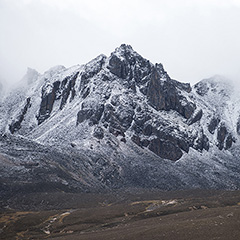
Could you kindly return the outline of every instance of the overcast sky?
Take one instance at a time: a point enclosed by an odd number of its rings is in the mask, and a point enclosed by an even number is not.
[[[26,71],[27,67],[33,68],[41,73],[56,65],[62,65],[69,67],[73,65],[86,63],[101,53],[108,55],[122,43],[130,44],[140,54],[154,63],[161,62],[171,77],[180,81],[195,83],[200,80],[216,74],[222,74],[240,81],[240,0],[0,0],[0,79],[10,82],[21,79]]]

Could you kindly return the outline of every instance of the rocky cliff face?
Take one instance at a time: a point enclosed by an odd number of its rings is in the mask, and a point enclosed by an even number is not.
[[[214,167],[216,163],[215,159],[218,155],[222,158],[228,157],[234,166],[237,160],[233,160],[239,145],[239,115],[240,105],[230,105],[232,93],[232,88],[218,77],[204,80],[192,87],[186,83],[182,83],[172,79],[164,69],[162,64],[153,64],[134,51],[131,46],[123,44],[108,57],[101,55],[85,65],[77,66],[67,69],[61,66],[53,68],[41,75],[31,70],[27,78],[28,86],[21,90],[17,89],[18,97],[15,101],[16,90],[12,92],[2,103],[3,114],[2,118],[11,120],[2,121],[1,130],[5,137],[9,134],[20,135],[28,140],[35,141],[47,147],[54,147],[65,148],[68,155],[70,151],[85,152],[88,157],[84,166],[85,170],[89,172],[104,185],[118,185],[118,183],[146,185],[157,187],[157,182],[161,182],[165,186],[202,186],[221,185],[223,180],[217,180],[213,172],[207,169],[207,165]],[[231,173],[230,185],[239,186],[239,178],[235,178],[235,172]],[[222,163],[226,172],[231,170]],[[202,168],[198,167],[202,161]],[[209,158],[209,162],[204,161]],[[235,113],[230,115],[231,111]]]

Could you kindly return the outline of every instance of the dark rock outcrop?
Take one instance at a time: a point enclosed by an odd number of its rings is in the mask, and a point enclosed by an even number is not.
[[[218,128],[217,137],[218,143],[218,147],[221,151],[224,147],[224,142],[228,132],[226,126],[225,127],[224,123],[221,123],[220,127]]]
[[[220,121],[220,119],[216,117],[213,117],[210,122],[208,126],[208,131],[212,134],[213,134],[217,127]]]
[[[37,118],[38,122],[38,126],[48,118],[50,117],[51,112],[53,108],[54,101],[56,100],[56,94],[59,89],[60,83],[61,82],[57,81],[53,83],[53,85],[48,82],[43,86],[42,91],[42,98],[39,111]]]
[[[147,136],[151,136],[153,132],[153,128],[151,124],[146,124],[143,129],[143,134]]]
[[[90,90],[88,86],[89,79],[98,74],[101,70],[106,60],[106,56],[102,55],[100,55],[85,65],[84,69],[81,73],[80,78],[81,79],[79,89],[80,95],[84,98],[86,98],[88,95],[90,91]]]
[[[205,134],[204,135],[203,128],[198,134],[198,135],[195,140],[193,146],[194,149],[202,151],[204,148],[207,152],[209,149],[209,140]]]
[[[209,90],[209,88],[207,82],[202,81],[194,85],[194,87],[197,93],[201,96],[202,96],[206,95]]]
[[[94,115],[94,111],[91,109],[83,109],[79,111],[77,115],[77,124],[81,123],[88,119],[92,116]]]
[[[176,81],[172,81],[165,71],[164,70],[162,66],[158,64],[153,68],[150,81],[148,83],[147,95],[150,105],[156,109],[157,110],[166,110],[164,111],[174,110],[181,114],[184,118],[189,119],[192,115],[195,109],[196,109],[196,105],[194,103],[187,101],[187,99],[182,95],[181,94],[179,90],[176,86]]]
[[[24,107],[20,112],[16,119],[12,121],[13,122],[9,125],[9,129],[12,134],[17,131],[21,128],[21,124],[24,119],[24,117],[27,112],[27,111],[31,106],[31,99],[29,96],[26,101],[26,103]]]
[[[71,93],[70,100],[70,102],[74,99],[76,92],[74,87],[75,85],[76,80],[78,76],[79,72],[75,73],[73,76],[67,77],[66,76],[66,80],[65,78],[62,83],[66,82],[65,83],[61,96],[62,96],[61,104],[60,105],[60,109],[62,110],[66,103],[68,98],[69,98],[70,93]],[[68,86],[65,86],[66,85]]]
[[[130,127],[133,120],[133,117],[134,113],[133,109],[129,108],[126,108],[122,106],[119,106],[117,109],[116,113],[115,114],[117,118],[120,123],[120,124],[123,128],[123,129],[127,130]]]
[[[189,152],[189,147],[190,149],[191,145],[187,137],[183,135],[184,136],[176,138],[176,143],[178,147],[187,153]]]
[[[240,134],[240,115],[237,122],[237,124],[236,129],[239,136]]]
[[[121,79],[124,79],[123,84],[133,91],[135,92],[136,90],[136,86],[143,87],[144,83],[145,85],[149,79],[149,74],[151,73],[152,65],[149,61],[145,59],[137,53],[133,51],[132,47],[128,45],[124,44],[123,44],[113,52],[110,57],[108,66],[107,66],[110,72],[115,75]]]
[[[98,123],[102,116],[104,110],[104,106],[103,104],[99,104],[93,107],[87,106],[89,105],[84,105],[84,102],[82,105],[82,109],[78,112],[77,117],[77,124],[82,123],[84,121],[89,119],[89,121],[90,125],[94,125]]]
[[[128,71],[129,70],[127,65],[124,60],[122,60],[114,54],[112,54],[109,61],[109,65],[108,67],[110,71],[110,72],[114,74],[120,78],[125,79],[127,77]]]
[[[104,135],[104,130],[99,126],[98,126],[94,128],[94,131],[93,136],[97,138],[98,139],[103,139]]]
[[[172,79],[171,79],[174,85],[178,88],[182,90],[188,92],[186,93],[190,93],[192,90],[191,85],[188,83],[182,83],[176,80]]]
[[[141,138],[138,136],[137,135],[133,135],[131,139],[133,142],[139,146],[142,146],[141,142]]]
[[[198,121],[202,118],[203,112],[201,108],[195,115],[191,115],[193,116],[189,119],[189,125],[193,124]]]
[[[225,145],[224,149],[227,150],[231,148],[233,143],[235,142],[235,139],[231,136],[233,135],[229,134],[226,139],[225,144]]]
[[[182,157],[182,152],[180,148],[175,145],[171,142],[166,140],[162,140],[158,138],[151,140],[149,145],[149,149],[156,154],[162,158],[168,159],[174,161],[178,160],[179,159]]]

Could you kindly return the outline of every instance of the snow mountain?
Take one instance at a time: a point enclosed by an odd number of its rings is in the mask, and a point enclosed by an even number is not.
[[[131,46],[123,44],[108,57],[101,55],[84,65],[79,65],[68,68],[56,66],[41,74],[32,69],[28,69],[27,73],[17,87],[1,99],[0,129],[1,133],[0,145],[1,173],[0,181],[3,191],[22,189],[53,189],[75,190],[80,189],[85,191],[131,187],[159,188],[164,190],[193,188],[236,189],[240,188],[240,146],[239,142],[240,128],[240,97],[228,80],[218,76],[203,80],[193,86],[171,79],[162,64],[153,64],[133,50]]]

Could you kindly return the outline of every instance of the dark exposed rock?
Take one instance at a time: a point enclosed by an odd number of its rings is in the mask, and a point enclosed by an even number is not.
[[[136,121],[133,126],[133,130],[138,134],[144,134],[144,135],[149,137],[151,136],[155,136],[164,141],[170,142],[171,143],[177,147],[185,151],[186,152],[188,152],[191,145],[188,140],[189,138],[186,134],[182,133],[178,133],[181,135],[176,135],[175,133],[175,129],[168,126],[163,127],[166,124],[162,123],[160,124],[162,127],[161,129],[157,129],[157,128],[152,126],[149,122],[146,122],[146,124],[140,121],[141,122]],[[141,141],[141,145],[147,145],[150,143],[147,143],[143,144],[143,141]],[[136,124],[137,122],[138,124],[138,125]]]
[[[216,117],[213,117],[210,122],[208,126],[208,131],[212,134],[213,134],[217,127],[220,121],[220,119]]]
[[[55,100],[57,100],[61,99],[62,95],[62,93],[66,85],[67,80],[66,82],[65,79],[61,82],[59,81],[55,81],[53,84],[55,90],[56,88],[55,93]]]
[[[101,77],[102,81],[110,81],[110,79],[106,74],[102,74]]]
[[[115,108],[110,104],[106,104],[104,110],[102,121],[102,122],[106,122],[105,123],[110,121],[111,117],[112,117],[115,110]]]
[[[104,97],[105,100],[108,100],[111,96],[111,91],[106,91],[108,92],[105,92],[103,97]]]
[[[142,146],[140,137],[136,135],[133,135],[131,139],[133,142],[139,146]]]
[[[158,129],[153,128],[154,135],[163,140],[165,140],[172,143],[174,145],[178,147],[186,152],[190,151],[189,150],[190,144],[188,141],[188,136],[186,136],[183,132],[181,137],[181,135],[179,136],[174,134],[175,131],[176,130],[170,127],[168,127],[160,130],[156,130]]]
[[[84,99],[88,96],[90,92],[90,88],[88,86],[86,89],[85,87],[83,91],[82,92],[82,98]]]
[[[132,90],[134,92],[136,92],[136,84],[135,80],[131,79],[133,80],[129,81],[128,88]]]
[[[134,122],[132,127],[135,132],[139,134],[140,133],[142,133],[146,135],[146,136],[150,136],[151,134],[148,132],[151,131],[150,127],[148,127],[149,124],[144,125],[147,121],[151,119],[151,117],[149,113],[148,112],[140,111],[142,112],[137,112],[135,116],[134,117]]]
[[[142,141],[141,139],[141,144],[143,147],[147,147],[150,143],[151,142],[147,139],[143,139]]]
[[[228,132],[227,133],[227,129],[226,126],[222,123],[218,129],[217,136],[218,143],[218,147],[221,151],[224,147],[224,141],[226,137]]]
[[[147,86],[143,86],[139,88],[140,92],[145,95],[147,95],[148,90],[148,86],[146,85]]]
[[[133,109],[129,108],[124,108],[126,107],[119,106],[118,109],[118,111],[116,111],[116,116],[120,123],[123,128],[127,130],[130,127],[133,120],[133,117],[134,113]]]
[[[164,85],[164,84],[160,79],[161,77],[157,70],[154,68],[152,73],[150,82],[148,83],[148,87],[147,94],[150,104],[157,110],[166,110],[165,96],[164,94],[166,91],[162,85]]]
[[[144,128],[143,130],[143,134],[147,136],[151,136],[152,132],[153,132],[153,128],[151,124],[147,124]]]
[[[161,157],[167,159],[171,160],[176,161],[182,157],[182,152],[180,148],[175,145],[171,142],[166,140],[162,140],[158,138],[157,138],[150,141],[149,149],[156,154]]]
[[[226,139],[225,144],[225,145],[224,149],[227,150],[231,148],[233,143],[234,141],[235,143],[235,139],[231,136],[233,135],[229,134]]]
[[[142,110],[141,106],[137,106],[136,110],[138,113],[142,111]]]
[[[59,88],[59,82],[57,81],[52,85],[48,82],[43,86],[42,91],[42,99],[41,101],[39,113],[37,117],[38,122],[38,126],[39,125],[43,122],[48,118],[49,118],[53,107],[54,102],[56,99],[56,93],[58,92]]]
[[[146,84],[149,80],[150,79],[150,75],[152,68],[152,66],[148,60],[144,59],[139,57],[138,62],[138,64],[135,64],[133,68],[133,76],[135,80],[137,85],[141,86]]]
[[[112,96],[111,100],[111,104],[114,106],[118,106],[120,104],[119,100],[120,102],[120,94]]]
[[[203,134],[202,143],[202,148],[206,150],[207,152],[209,149],[209,140],[206,135]]]
[[[116,51],[112,53],[109,62],[108,68],[110,72],[122,79],[127,80],[122,83],[134,92],[136,91],[136,85],[140,86],[146,84],[149,79],[149,75],[151,71],[152,66],[150,62],[135,52],[133,51],[132,47],[128,45],[122,44]]]
[[[98,139],[103,139],[104,137],[104,133],[103,129],[99,126],[98,126],[94,128],[94,131],[93,136],[97,138]]]
[[[202,118],[203,112],[201,108],[198,112],[189,119],[189,125],[190,125],[198,121]]]
[[[187,119],[189,119],[192,115],[196,108],[195,104],[191,102],[187,102],[187,104],[181,105],[182,104],[178,105],[177,105],[177,109],[176,109],[181,115]],[[176,103],[178,104],[180,103]]]
[[[101,104],[98,105],[94,107],[96,108],[92,108],[84,107],[84,103],[82,109],[78,112],[77,119],[77,124],[81,123],[86,120],[89,119],[92,125],[93,124],[97,124],[101,118],[104,110],[104,106],[105,105]]]
[[[191,102],[188,102],[186,98],[180,94],[180,93],[176,87],[176,85],[175,81],[171,80],[167,74],[163,69],[164,68],[158,66],[154,68],[153,67],[151,78],[149,82],[148,83],[147,95],[149,100],[149,103],[157,110],[164,110],[168,111],[170,110],[174,110],[178,112],[184,117],[187,119],[189,119],[193,113],[196,108],[195,104]]]
[[[136,125],[141,127],[142,129],[143,127],[145,122],[146,122],[151,119],[151,118],[150,114],[142,112],[140,112],[136,114],[134,118],[134,121]]]
[[[124,131],[125,133],[124,129],[125,130],[118,119],[115,114],[115,112],[112,112],[111,116],[110,114],[109,123],[109,132],[115,135],[116,136],[120,135],[124,137],[125,136]]]
[[[237,123],[237,128],[236,126],[237,130],[238,135],[240,135],[240,118],[239,116]]]
[[[192,90],[191,85],[188,83],[182,83],[172,79],[173,82],[176,87],[187,92],[188,93],[190,93]]]
[[[26,103],[24,107],[20,112],[16,119],[9,125],[9,129],[12,134],[21,128],[21,124],[24,119],[24,117],[27,112],[27,111],[31,106],[31,99],[29,96],[26,101]]]
[[[209,140],[205,134],[204,135],[203,128],[198,134],[198,136],[197,136],[193,145],[193,147],[194,149],[202,151],[204,149],[208,151],[209,149]]]
[[[174,129],[170,127],[167,128],[161,129],[159,129],[153,128],[154,136],[155,134],[158,138],[162,139],[176,143],[175,140],[176,142],[175,136],[174,138],[171,134],[171,131],[175,130]]]
[[[201,96],[204,96],[209,90],[209,88],[206,82],[200,81],[202,82],[200,82],[195,85],[194,84],[194,88],[195,88],[197,93]]]
[[[206,135],[203,135],[203,139],[202,142],[203,150],[204,148],[207,152],[209,149],[209,140]]]
[[[120,78],[125,79],[127,76],[128,71],[128,67],[125,62],[126,61],[121,60],[119,57],[114,54],[112,54],[109,60],[109,64],[108,69],[109,67],[110,72],[114,74]]]
[[[109,127],[109,132],[113,134],[113,135],[117,137],[118,136],[120,135],[121,136],[125,137],[125,135],[124,131],[121,127],[120,125],[116,126],[116,128],[114,128],[111,124]]]
[[[161,63],[154,66],[148,61],[139,55],[128,45],[122,45],[112,53],[107,63],[104,57],[99,57],[95,59],[94,65],[90,62],[81,73],[80,78],[80,96],[87,101],[83,102],[82,109],[78,112],[77,121],[77,125],[87,119],[90,126],[98,124],[101,118],[101,123],[105,129],[115,136],[122,136],[125,140],[125,132],[130,129],[133,134],[132,140],[138,145],[142,147],[148,147],[157,154],[165,158],[177,159],[182,153],[182,151],[188,152],[191,146],[200,151],[209,149],[209,140],[203,132],[198,132],[196,136],[191,136],[169,125],[169,123],[156,118],[146,103],[146,107],[143,105],[139,105],[138,100],[130,97],[129,96],[135,93],[137,87],[147,98],[149,104],[158,111],[168,111],[172,110],[177,112],[186,119],[189,125],[193,124],[201,120],[203,113],[202,109],[196,111],[196,105],[193,97],[186,98],[186,95],[192,91],[190,84],[179,82],[170,78]],[[104,86],[101,93],[102,98],[102,102],[107,104],[100,104],[92,106],[87,104],[90,91],[93,94],[97,86],[96,79],[102,79]],[[62,101],[61,105],[63,107],[69,97],[70,89],[74,89],[74,84],[70,84],[70,76],[62,81],[61,86],[55,91],[61,93]],[[118,79],[116,77],[120,78],[120,82],[125,90],[121,94],[112,95],[112,91],[106,82]],[[194,87],[202,97],[207,89],[208,84],[202,83]],[[213,119],[208,126],[209,131],[213,133],[218,124],[218,120]],[[107,74],[102,66],[106,63],[108,69],[114,76]],[[97,76],[90,88],[89,83],[90,79]],[[174,149],[172,155],[167,153],[167,148]],[[229,138],[227,146],[231,146],[231,138]],[[159,145],[163,150],[159,153]],[[159,140],[151,140],[154,138]]]
[[[94,114],[90,117],[90,121],[94,124],[97,124],[101,118],[104,110],[104,106],[103,104],[99,104],[99,106],[98,104],[94,111]]]
[[[81,123],[86,120],[90,118],[94,113],[92,109],[83,109],[79,111],[77,115],[77,124]]]
[[[112,97],[111,102],[114,106],[114,107],[110,104],[106,104],[103,115],[102,120],[103,123],[109,123],[109,132],[113,133],[115,136],[121,134],[119,135],[124,135],[124,133],[131,125],[133,120],[135,104],[131,101],[130,101],[124,105],[119,101],[120,97],[120,95],[116,95]]]
[[[76,92],[75,94],[75,90],[74,88],[76,80],[78,76],[79,72],[76,73],[72,76],[71,77],[67,77],[65,81],[67,80],[68,84],[67,85],[62,92],[62,98],[60,106],[61,111],[62,110],[67,101],[68,98],[71,92],[70,102],[71,101],[72,101],[75,96]]]
[[[81,79],[79,88],[80,94],[81,96],[85,96],[82,98],[87,98],[85,97],[89,94],[89,90],[85,89],[89,87],[87,85],[88,83],[90,78],[91,78],[96,75],[101,71],[102,67],[105,63],[106,59],[106,56],[102,55],[101,55],[96,58],[92,60],[92,61],[85,65],[85,67],[81,74],[80,79]],[[94,62],[94,66],[93,64]],[[86,93],[88,92],[88,94]]]
[[[190,145],[187,139],[187,138],[182,139],[184,138],[177,138],[176,141],[177,145],[183,150],[187,153],[189,152]]]
[[[102,68],[102,67],[105,63],[106,59],[106,56],[102,55],[99,55],[99,56],[92,60],[92,61],[85,65],[85,68],[81,75],[81,83],[85,84],[89,81],[84,81],[91,78],[98,73],[99,73]],[[92,65],[92,62],[94,62],[94,65]]]
[[[103,114],[101,121],[102,122],[107,126],[109,126],[109,132],[116,136],[120,135],[124,137],[125,137],[124,130],[124,128],[119,120],[118,116],[116,115],[116,111],[114,107],[110,104],[106,104],[104,109]]]
[[[143,129],[141,128],[143,127],[139,126],[135,123],[133,123],[132,128],[133,131],[137,134],[141,134]]]

